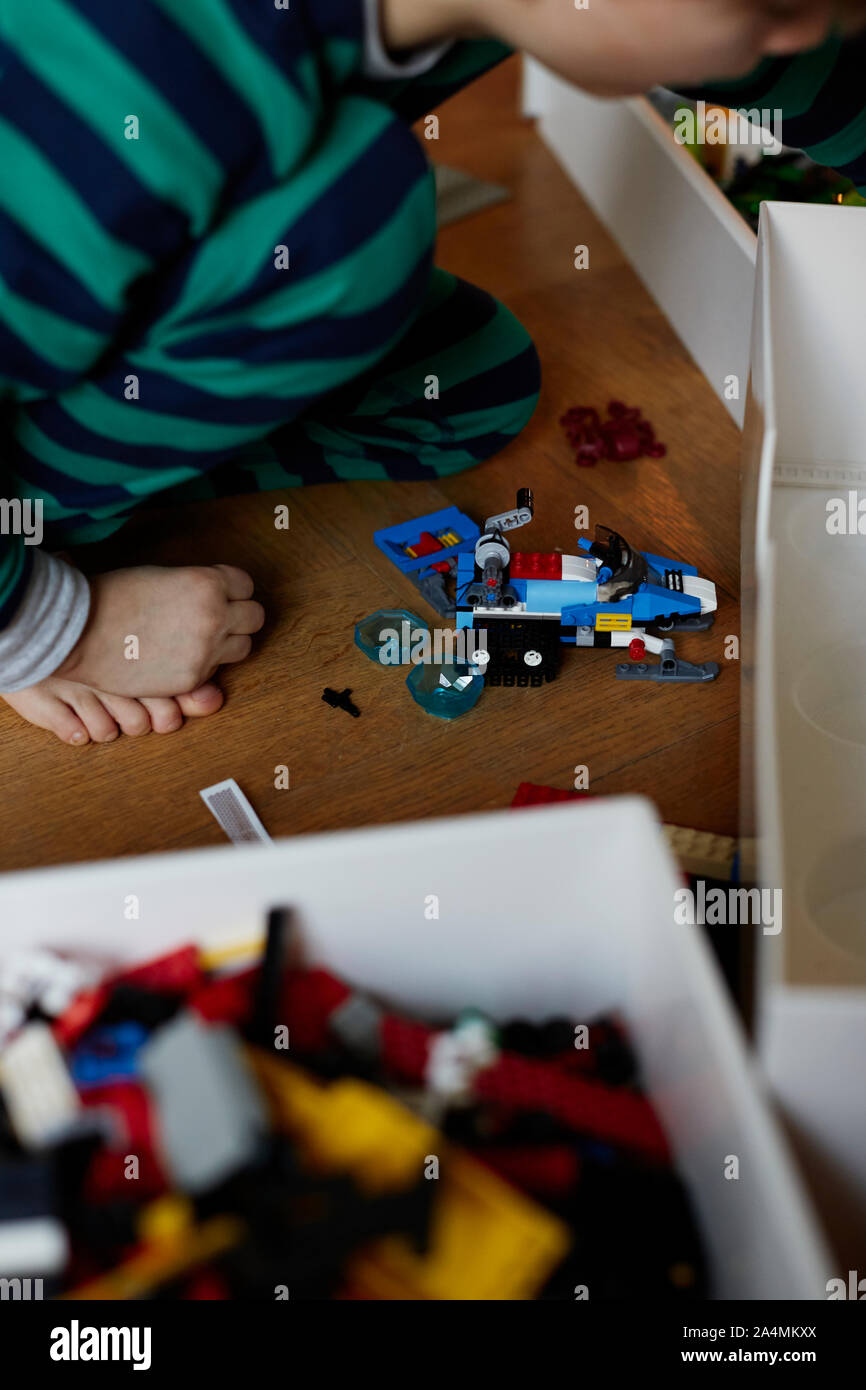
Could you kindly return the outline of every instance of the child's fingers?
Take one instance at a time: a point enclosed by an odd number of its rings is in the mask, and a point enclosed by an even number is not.
[[[230,600],[247,600],[251,598],[254,591],[254,583],[252,578],[248,573],[237,567],[221,564],[217,564],[211,567],[220,574],[225,585],[226,595]]]
[[[252,600],[233,602],[229,611],[229,629],[232,634],[248,635],[259,631],[265,623],[265,611],[261,604]]]

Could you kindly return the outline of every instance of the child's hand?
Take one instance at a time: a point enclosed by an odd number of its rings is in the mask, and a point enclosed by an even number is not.
[[[479,32],[494,36],[530,54],[589,92],[612,96],[642,92],[657,84],[683,87],[747,73],[765,55],[791,54],[819,44],[836,18],[858,26],[866,9],[863,0],[712,0],[591,0],[587,9],[577,9],[572,0],[442,0],[430,6],[426,0],[381,0],[385,40],[397,46],[443,37],[443,31],[459,36]],[[425,24],[435,32],[423,32]]]
[[[252,600],[253,581],[245,571],[229,566],[168,568],[149,566],[111,572],[91,578],[91,613],[82,638],[54,675],[115,695],[139,697],[175,696],[192,691],[210,678],[221,664],[243,661],[251,650],[251,635],[262,627],[265,614],[260,604]]]

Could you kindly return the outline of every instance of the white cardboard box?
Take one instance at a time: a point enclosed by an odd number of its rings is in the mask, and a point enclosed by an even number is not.
[[[499,1018],[567,1014],[580,1021],[616,1008],[632,1031],[650,1094],[665,1125],[704,1231],[718,1298],[822,1299],[831,1269],[825,1248],[746,1054],[743,1041],[700,929],[675,925],[673,907],[680,880],[652,809],[634,797],[280,841],[271,846],[207,850],[0,877],[0,952],[36,943],[136,960],[197,937],[215,945],[260,933],[268,906],[294,904],[309,957],[408,1010],[442,1019],[472,1004]],[[739,1180],[727,1180],[723,1173],[730,1154],[739,1158]],[[138,900],[140,919],[126,919],[131,894]],[[431,894],[438,899],[438,919],[429,919]]]
[[[829,534],[827,506],[849,505],[866,496],[866,209],[770,203],[762,209],[749,401],[744,439],[744,782],[745,832],[757,832],[760,882],[782,892],[783,930],[776,936],[762,936],[758,998],[759,1045],[766,1070],[826,1192],[845,1195],[842,1231],[852,1249],[866,1232],[866,665],[866,534]]]
[[[618,244],[737,423],[743,420],[757,240],[749,227],[645,98],[615,100],[595,98],[577,89],[532,60],[525,61],[524,110],[538,119],[541,135]],[[735,400],[725,394],[726,378],[736,376],[741,387]]]

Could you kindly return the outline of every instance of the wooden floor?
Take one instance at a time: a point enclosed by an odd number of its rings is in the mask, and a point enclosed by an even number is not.
[[[236,777],[274,836],[507,806],[521,780],[570,787],[575,765],[586,764],[595,793],[639,792],[653,798],[665,820],[726,834],[737,832],[738,668],[724,659],[724,636],[738,632],[738,433],[619,252],[517,109],[517,65],[509,64],[442,109],[436,158],[508,186],[513,199],[442,231],[438,262],[499,295],[532,331],[546,375],[540,408],[525,434],[501,456],[440,485],[363,482],[219,501],[139,519],[111,542],[78,557],[92,570],[139,562],[240,564],[252,573],[270,619],[251,660],[225,672],[226,707],[216,716],[187,726],[178,733],[70,750],[0,706],[0,866],[8,869],[219,843],[225,839],[198,796],[199,789],[226,777]],[[715,630],[678,640],[681,655],[723,664],[715,685],[665,689],[616,681],[611,651],[566,651],[560,677],[544,689],[488,689],[472,714],[451,724],[435,720],[410,701],[401,673],[378,669],[353,646],[354,621],[381,606],[402,605],[431,616],[373,544],[373,530],[454,503],[478,519],[509,506],[520,484],[534,489],[537,519],[520,536],[520,548],[575,550],[574,507],[588,504],[591,520],[619,528],[636,546],[685,558],[718,583],[721,609]],[[570,404],[605,405],[613,396],[642,407],[668,446],[667,458],[577,469],[557,420]],[[351,687],[363,715],[357,720],[322,703],[322,687]],[[273,529],[273,507],[284,500],[292,509],[289,532]],[[591,270],[573,269],[573,247],[590,247]],[[290,768],[291,789],[275,790],[275,766]]]

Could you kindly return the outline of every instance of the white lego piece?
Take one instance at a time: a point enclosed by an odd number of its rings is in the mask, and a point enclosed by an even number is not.
[[[703,577],[683,574],[682,579],[683,593],[700,599],[701,607],[701,614],[715,612],[718,606],[716,588],[713,582]]]
[[[474,1080],[478,1072],[484,1070],[496,1061],[498,1053],[490,1024],[483,1018],[469,1017],[459,1021],[453,1029],[439,1033],[431,1042],[425,1070],[425,1079],[430,1090],[441,1097],[454,1101],[458,1101],[471,1095]]]
[[[658,655],[662,652],[665,640],[648,633],[642,628],[633,628],[625,631],[612,630],[610,634],[612,648],[628,648],[633,640],[640,640],[644,645],[647,652]]]
[[[76,995],[95,984],[100,972],[78,961],[61,956],[51,950],[34,950],[14,955],[0,973],[0,995],[16,997],[25,1010],[36,1004],[49,1016],[62,1014]]]
[[[0,1056],[0,1087],[13,1130],[23,1147],[36,1149],[49,1145],[71,1129],[80,1114],[80,1102],[62,1054],[48,1025],[42,1022],[30,1022],[6,1046]]]
[[[67,1262],[69,1252],[68,1239],[61,1221],[49,1216],[9,1221],[0,1221],[0,1276],[24,1278],[49,1276],[59,1274]]]
[[[562,581],[597,582],[598,563],[595,558],[589,555],[562,555]]]

